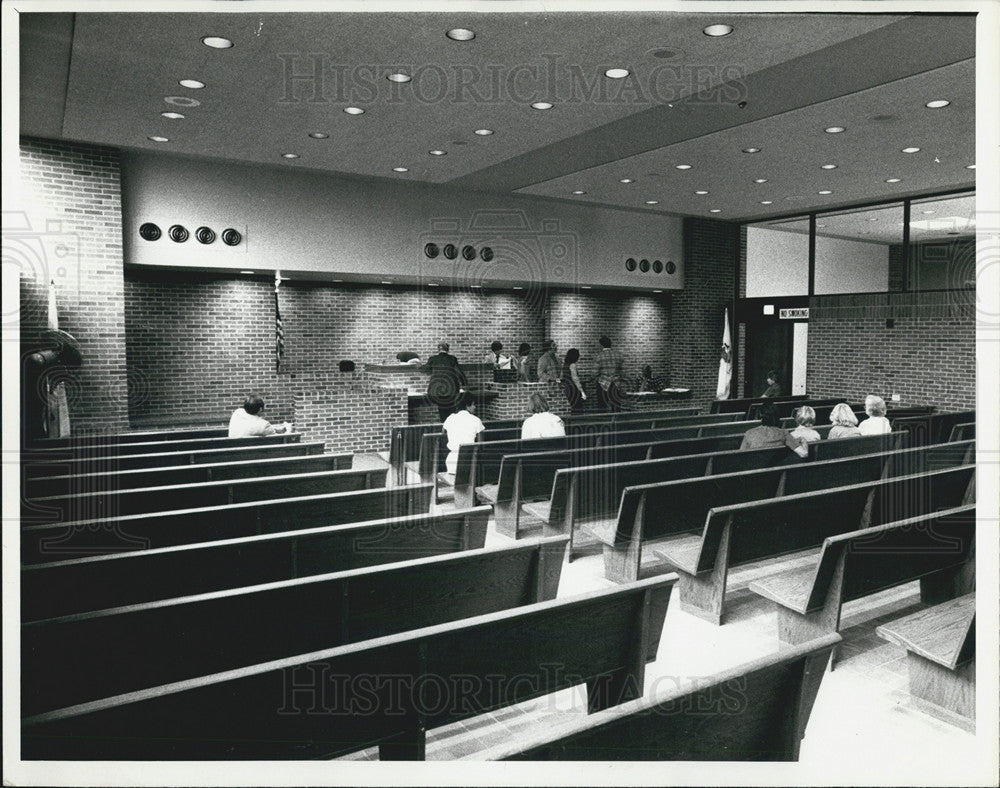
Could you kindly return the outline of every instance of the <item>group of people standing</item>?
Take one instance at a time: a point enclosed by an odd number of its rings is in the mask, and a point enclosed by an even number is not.
[[[612,347],[611,339],[605,335],[600,338],[601,349],[595,357],[596,371],[596,389],[598,408],[603,411],[621,411],[621,399],[618,381],[622,376],[623,355]],[[552,359],[545,365],[546,377],[542,377],[542,361],[539,362],[539,380],[561,381],[571,411],[575,413],[583,410],[587,395],[576,366],[582,356],[577,348],[570,348],[565,355],[558,377],[554,374],[558,364],[555,354],[555,345],[550,339],[547,343]]]

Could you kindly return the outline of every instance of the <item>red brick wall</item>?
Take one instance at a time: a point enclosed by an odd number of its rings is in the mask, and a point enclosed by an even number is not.
[[[893,392],[901,395],[900,406],[933,405],[942,411],[975,408],[975,290],[912,293],[824,296],[810,299],[807,389],[816,397],[842,396],[857,401],[872,392],[888,400]],[[886,326],[887,318],[895,321],[892,329]]]
[[[39,334],[46,328],[48,281],[55,280],[59,325],[81,343],[84,365],[66,381],[73,433],[127,428],[127,400],[120,183],[118,150],[28,138],[22,138],[20,148],[21,200],[4,207],[4,263],[13,261],[19,266],[21,343],[24,350],[37,350]]]

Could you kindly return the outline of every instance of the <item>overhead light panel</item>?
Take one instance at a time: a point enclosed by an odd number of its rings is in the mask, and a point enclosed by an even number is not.
[[[202,43],[210,48],[221,49],[225,49],[232,48],[234,45],[232,41],[223,37],[213,36],[207,36],[202,38]]]
[[[178,112],[167,111],[165,112],[160,112],[161,116],[170,119],[182,119],[186,116]]]
[[[832,134],[841,133],[845,131],[845,127],[837,126],[832,126],[824,129],[825,132]]]
[[[352,106],[344,107],[343,111],[350,115],[360,115],[365,113],[365,110],[363,108]]]
[[[410,75],[401,72],[391,73],[392,74],[387,75],[387,80],[397,83],[406,83],[410,82],[412,78]]]
[[[198,80],[190,79],[182,79],[177,83],[186,88],[193,89],[201,89],[205,87],[205,83]]]
[[[941,108],[946,107],[950,105],[950,101],[941,99],[943,100],[933,100],[926,103],[924,107],[931,108]]]
[[[728,35],[732,33],[734,29],[732,26],[725,24],[715,24],[707,26],[703,30],[704,34],[711,37],[720,37]]]
[[[471,29],[455,28],[446,32],[446,36],[450,39],[456,41],[469,41],[474,39],[476,35]]]
[[[531,107],[537,110],[547,110],[552,108],[552,103],[543,101],[531,103]]]
[[[614,79],[621,79],[629,76],[631,72],[627,69],[621,68],[612,68],[605,71],[605,76]]]

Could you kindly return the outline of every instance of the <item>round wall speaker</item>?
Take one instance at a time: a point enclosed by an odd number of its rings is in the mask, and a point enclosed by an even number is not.
[[[626,259],[625,264],[626,270],[630,272],[635,272],[637,265],[636,259],[630,257]]]
[[[639,268],[642,273],[647,273],[650,269],[650,262],[646,259],[642,259],[639,263]]]
[[[214,242],[216,238],[215,232],[211,229],[205,226],[201,226],[195,232],[195,236],[198,241],[203,244],[210,244]]]
[[[168,232],[170,238],[177,243],[184,243],[189,237],[189,231],[184,227],[180,225],[172,225]]]
[[[233,228],[227,228],[222,232],[221,236],[223,243],[229,246],[238,246],[242,240],[242,236],[239,231]]]
[[[667,273],[673,275],[676,271],[676,264],[672,261],[667,261],[665,268]]]
[[[480,257],[483,261],[487,262],[491,261],[494,257],[494,253],[491,247],[483,247],[480,251]]]
[[[659,260],[655,260],[652,264],[652,268],[654,272],[658,274],[662,272],[663,268],[663,263]]]
[[[458,252],[457,247],[453,244],[448,243],[443,248],[443,253],[445,257],[450,260],[456,259]]]
[[[139,229],[140,237],[147,241],[157,241],[161,236],[161,230],[156,224],[147,222],[141,225]]]
[[[462,248],[462,255],[463,259],[467,261],[471,261],[475,259],[477,255],[477,253],[474,247],[470,245],[467,245]]]
[[[433,259],[437,257],[440,251],[439,247],[434,243],[427,243],[424,248],[424,252],[426,257],[430,259]]]

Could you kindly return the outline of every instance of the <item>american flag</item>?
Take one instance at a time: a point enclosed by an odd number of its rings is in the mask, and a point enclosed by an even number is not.
[[[280,373],[285,348],[283,326],[280,310],[279,297],[279,282],[276,280],[274,294],[275,321],[276,357],[276,373]]]

